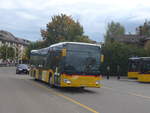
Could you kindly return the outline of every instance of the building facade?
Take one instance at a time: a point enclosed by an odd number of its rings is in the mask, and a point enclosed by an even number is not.
[[[14,57],[15,62],[21,60],[23,57],[25,50],[25,49],[30,43],[30,41],[25,39],[15,37],[14,35],[9,32],[2,30],[0,30],[0,47],[4,45],[8,45],[6,46],[11,47],[14,49],[15,53],[14,52],[15,56],[15,59]],[[4,59],[0,59],[0,64],[3,60]]]
[[[128,34],[124,35],[112,36],[112,38],[111,39],[116,41],[128,44],[132,44],[137,45],[144,46],[146,42],[150,40],[150,37],[137,35],[130,34],[126,35]]]

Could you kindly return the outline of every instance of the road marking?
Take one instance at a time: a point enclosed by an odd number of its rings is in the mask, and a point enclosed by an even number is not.
[[[150,99],[150,96],[146,96],[141,94],[130,92],[125,92],[130,95],[139,97],[147,99]],[[102,88],[115,91],[120,91],[111,87],[105,87],[107,86],[103,87]]]
[[[111,90],[115,90],[111,87],[108,87],[104,86],[102,88]]]
[[[148,96],[143,95],[135,93],[129,92],[128,94],[139,97],[147,99],[150,99],[150,97]]]
[[[43,88],[52,93],[67,100],[77,105],[78,105],[83,108],[87,110],[92,112],[93,113],[100,113],[95,110],[83,104],[82,104],[79,102],[75,100],[60,93],[54,91],[46,87],[45,87],[42,85],[38,83],[34,82],[32,82],[33,84],[39,87]]]

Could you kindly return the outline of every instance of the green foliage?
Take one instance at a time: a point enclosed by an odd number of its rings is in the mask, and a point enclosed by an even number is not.
[[[15,57],[15,52],[14,48],[10,47],[8,47],[7,50],[7,58],[11,59],[12,61]]]
[[[27,59],[31,58],[30,57],[30,51],[35,49],[39,49],[45,47],[45,42],[43,41],[36,41],[38,42],[33,42],[29,44],[30,45],[26,48],[25,52],[25,56],[23,56]]]
[[[121,75],[125,75],[127,74],[128,66],[128,58],[137,56],[140,57],[144,56],[148,56],[148,54],[145,49],[137,46],[136,46],[125,44],[117,42],[113,42],[111,43],[107,43],[102,47],[102,51],[105,57],[105,60],[102,66],[102,73],[107,73],[107,69],[106,71],[107,66],[110,66],[110,71],[111,75],[116,75],[117,73],[117,67],[119,64],[120,69],[120,73]]]
[[[76,36],[76,39],[73,41],[77,42],[81,42],[92,43],[96,43],[94,41],[90,40],[88,36],[82,35],[84,36]]]
[[[84,31],[83,33],[83,28],[78,21],[74,21],[72,17],[70,16],[64,15],[66,14],[60,14],[62,15],[57,15],[52,17],[52,19],[47,25],[45,30],[42,29],[41,32],[41,34],[43,38],[43,40],[41,41],[34,42],[29,45],[25,52],[25,56],[23,56],[29,59],[30,53],[30,51],[34,49],[38,49],[46,47],[59,42],[69,41],[76,42],[81,42],[94,43],[94,41],[93,41],[87,36],[83,35]]]
[[[65,41],[69,41],[84,42],[92,42],[88,37],[83,35],[84,31],[83,33],[83,28],[78,21],[74,21],[72,17],[70,16],[64,15],[66,14],[63,14],[59,15],[52,17],[52,21],[47,24],[46,29],[47,30],[41,30],[41,34],[46,43],[47,47],[48,46],[52,44]]]
[[[111,41],[112,42],[114,37],[120,35],[124,35],[125,34],[125,30],[124,25],[123,27],[120,23],[116,22],[113,22],[113,20],[110,24],[109,22],[108,24],[105,36],[104,35],[105,39],[105,42],[110,42]]]
[[[140,35],[149,36],[150,36],[150,21],[145,20],[144,24],[136,28],[136,34]]]
[[[8,45],[4,45],[0,47],[0,58],[5,60],[8,59],[14,59],[15,55],[15,50],[11,47],[6,46]]]
[[[103,47],[102,46],[102,51],[105,57],[105,60],[103,64],[102,65],[101,69],[103,74],[107,74],[108,73],[107,68],[108,65],[110,68],[110,74],[113,75],[117,75],[118,73],[117,67],[119,66],[120,68],[120,75],[127,75],[128,65],[128,58],[133,57],[137,57],[135,56],[141,57],[145,57],[150,55],[150,52],[147,51],[150,49],[149,43],[147,43],[145,48],[147,48],[148,49],[144,49],[144,48],[140,46],[127,44],[119,42],[117,42],[114,40],[112,40],[116,37],[114,36],[123,35],[125,34],[125,30],[123,26],[119,23],[111,22],[112,23],[108,24],[107,30],[105,36],[105,43]],[[145,22],[143,26],[141,31],[139,31],[140,35],[141,33],[148,34],[149,30],[148,30],[150,23],[146,22]]]

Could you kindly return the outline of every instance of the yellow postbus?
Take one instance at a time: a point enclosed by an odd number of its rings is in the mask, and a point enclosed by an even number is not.
[[[132,57],[128,59],[128,78],[138,78],[138,75],[139,71],[138,73],[139,69],[140,57]]]
[[[59,43],[49,46],[49,47],[37,50],[32,50],[31,53],[30,58],[31,68],[30,75],[36,79],[41,80],[45,82],[50,84],[50,86],[67,87],[97,87],[97,88],[101,87],[100,81],[102,78],[100,72],[100,65],[101,49],[99,45],[93,44],[84,43],[70,42],[61,42],[63,43]]]
[[[140,65],[138,77],[138,81],[141,82],[150,82],[150,57],[141,57],[140,60]]]

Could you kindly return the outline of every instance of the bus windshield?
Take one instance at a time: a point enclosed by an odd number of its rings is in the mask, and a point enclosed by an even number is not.
[[[64,68],[65,72],[72,74],[76,74],[89,75],[99,75],[100,73],[100,51],[98,50],[99,51],[95,50],[91,50],[87,48],[83,50],[82,49],[78,50],[69,50],[67,51],[67,55],[65,60],[65,64]]]
[[[147,74],[150,73],[150,61],[143,61],[141,67],[141,73],[145,74],[143,73]]]
[[[130,60],[129,63],[129,72],[137,72],[139,67],[138,68],[139,63],[140,62],[136,60],[132,61],[134,60]]]

